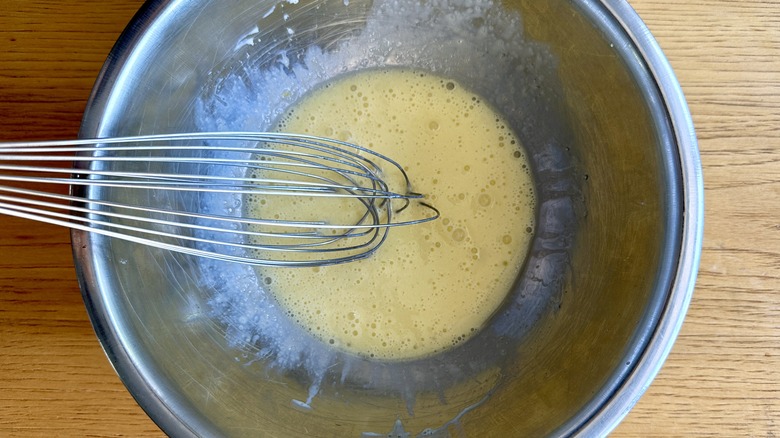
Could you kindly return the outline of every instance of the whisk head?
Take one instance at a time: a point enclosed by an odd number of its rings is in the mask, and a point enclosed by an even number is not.
[[[236,262],[268,266],[318,266],[348,262],[367,257],[381,246],[392,227],[418,224],[436,219],[440,213],[413,190],[403,168],[390,158],[354,144],[326,138],[294,134],[233,132],[154,135],[86,140],[0,144],[0,213],[71,227],[183,253]],[[70,185],[70,194],[56,193],[51,187],[58,184]],[[74,167],[62,168],[52,162],[74,162]]]

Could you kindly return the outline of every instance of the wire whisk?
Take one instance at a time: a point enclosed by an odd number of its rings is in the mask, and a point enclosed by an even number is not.
[[[225,132],[221,133],[185,133],[61,141],[0,143],[0,213],[96,233],[167,250],[228,261],[265,266],[319,266],[349,262],[367,257],[380,247],[393,227],[413,225],[435,220],[441,213],[413,191],[404,167],[384,155],[344,141],[298,134]],[[65,189],[56,190],[57,184],[71,187],[67,194]]]

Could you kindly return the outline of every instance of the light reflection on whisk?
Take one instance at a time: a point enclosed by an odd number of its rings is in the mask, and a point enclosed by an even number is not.
[[[347,142],[304,135],[269,133],[192,133],[65,141],[0,143],[0,182],[0,213],[97,233],[168,250],[229,261],[266,266],[318,266],[348,262],[369,256],[386,240],[389,228],[428,222],[440,217],[437,209],[423,201],[423,195],[414,192],[403,168],[390,158]],[[202,201],[213,195],[234,197],[239,205],[248,200],[276,200],[277,210],[268,210],[273,217],[256,217],[247,213],[265,210],[230,207],[222,210]],[[67,195],[39,189],[54,184],[69,185],[72,193]],[[75,163],[71,169],[40,164],[55,161]],[[402,219],[399,213],[411,205],[424,208],[409,208]],[[286,209],[292,204],[302,204],[304,208]],[[328,210],[328,218],[317,217]],[[334,208],[327,203],[340,202]]]

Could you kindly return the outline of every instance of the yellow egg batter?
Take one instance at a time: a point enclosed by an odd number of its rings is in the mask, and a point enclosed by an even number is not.
[[[365,71],[344,77],[305,96],[279,124],[278,130],[337,138],[371,148],[400,162],[408,172],[414,190],[427,195],[429,201],[441,211],[441,219],[424,224],[391,229],[387,240],[372,257],[358,262],[319,268],[258,268],[258,273],[288,315],[325,343],[360,356],[384,360],[404,360],[436,354],[468,339],[478,331],[502,303],[521,269],[533,233],[535,213],[535,193],[525,152],[501,116],[477,96],[455,82],[427,73],[403,69]],[[276,207],[260,200],[249,200],[247,209],[264,209],[254,212],[259,217]],[[318,216],[331,214],[320,209]]]

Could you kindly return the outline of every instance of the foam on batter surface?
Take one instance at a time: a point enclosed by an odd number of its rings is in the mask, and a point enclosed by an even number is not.
[[[344,76],[306,95],[280,121],[277,130],[337,138],[364,146],[387,155],[405,166],[415,191],[424,193],[443,215],[438,221],[393,229],[384,245],[369,259],[343,265],[296,269],[258,268],[258,275],[289,317],[327,345],[364,357],[386,360],[405,360],[435,354],[467,340],[481,328],[503,301],[521,269],[535,225],[535,193],[526,154],[506,122],[478,96],[453,81],[424,72],[401,69],[370,69]],[[283,211],[290,205],[275,205],[255,199],[244,204],[258,216],[267,216],[269,209]]]

